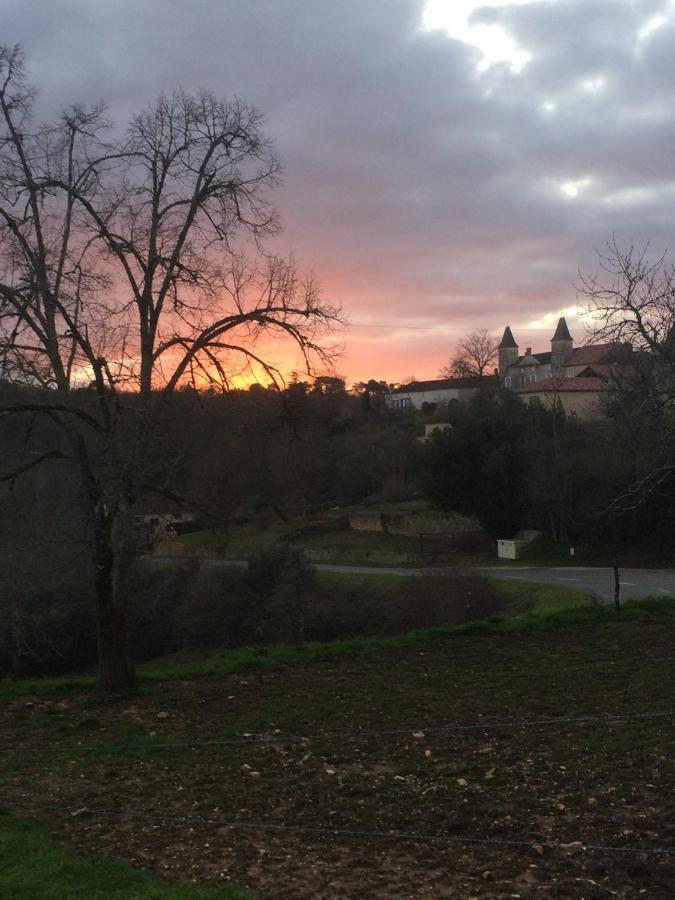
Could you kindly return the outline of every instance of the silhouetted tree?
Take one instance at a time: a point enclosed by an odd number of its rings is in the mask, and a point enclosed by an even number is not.
[[[454,355],[441,372],[441,377],[483,377],[495,363],[497,358],[498,341],[485,330],[471,332],[458,342]]]
[[[100,685],[106,690],[126,690],[135,684],[127,627],[128,575],[135,548],[133,520],[135,504],[145,495],[169,490],[158,439],[168,400],[182,384],[227,386],[243,366],[252,366],[276,381],[279,375],[265,358],[260,339],[266,332],[289,339],[301,350],[308,368],[329,355],[320,342],[326,327],[336,319],[337,310],[323,302],[316,281],[301,278],[294,261],[263,255],[261,263],[245,253],[278,227],[267,192],[279,179],[279,169],[257,111],[241,101],[222,100],[206,92],[165,96],[133,118],[123,139],[107,140],[104,108],[69,107],[52,124],[33,123],[33,94],[25,80],[22,55],[17,48],[1,47],[0,62],[0,377],[35,388],[34,396],[4,409],[3,414],[27,411],[50,418],[62,434],[62,445],[31,457],[6,461],[5,478],[49,458],[77,469],[95,575]]]

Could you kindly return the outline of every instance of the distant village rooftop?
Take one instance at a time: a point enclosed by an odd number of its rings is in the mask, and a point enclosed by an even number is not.
[[[424,392],[432,390],[447,389],[468,389],[480,387],[492,382],[496,382],[496,376],[490,376],[488,377],[454,377],[441,379],[422,381],[416,380],[393,389],[392,395]]]

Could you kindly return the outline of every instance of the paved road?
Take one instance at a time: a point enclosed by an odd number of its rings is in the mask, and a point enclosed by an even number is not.
[[[614,602],[614,574],[612,568],[570,567],[510,567],[486,567],[473,570],[489,577],[510,580],[520,580],[571,587],[592,592],[603,602]],[[637,599],[648,596],[675,596],[675,570],[620,569],[621,599]],[[376,568],[356,566],[317,565],[318,570],[359,574],[420,575],[453,570],[435,569]]]
[[[509,566],[505,567],[486,567],[473,569],[488,577],[510,580],[520,580],[571,587],[592,592],[603,602],[614,602],[614,577],[612,568],[570,567],[541,567]],[[675,570],[637,569],[620,569],[621,599],[637,599],[648,596],[675,596]],[[412,576],[457,571],[452,569],[434,568],[409,568],[322,564],[318,564],[314,567],[320,571],[348,574]],[[242,567],[248,564],[242,560],[201,560],[210,564],[225,567]],[[151,561],[160,562],[160,557],[145,557]]]
[[[614,602],[614,574],[612,568],[570,567],[496,567],[479,570],[484,574],[497,578],[523,580],[570,587],[593,592],[602,602]],[[675,596],[675,570],[620,569],[621,599],[637,599],[649,596]]]

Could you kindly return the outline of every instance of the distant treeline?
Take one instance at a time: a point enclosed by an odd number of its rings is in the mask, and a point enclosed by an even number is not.
[[[348,392],[340,379],[324,378],[312,384],[296,381],[282,391],[260,387],[226,393],[181,391],[149,411],[133,393],[125,396],[129,446],[123,440],[118,452],[133,452],[133,416],[155,415],[154,442],[141,464],[154,489],[133,507],[137,514],[190,509],[204,528],[228,528],[242,522],[304,522],[321,511],[348,505],[425,497],[439,508],[476,516],[492,537],[510,537],[521,527],[540,529],[555,539],[627,560],[672,564],[675,529],[675,466],[669,405],[647,404],[638,390],[612,394],[605,419],[583,423],[559,410],[524,404],[513,393],[489,387],[469,403],[401,412],[389,410],[377,381]],[[0,583],[0,651],[2,673],[66,669],[94,662],[95,630],[90,600],[94,575],[87,549],[90,533],[80,494],[84,487],[72,460],[73,448],[54,419],[34,412],[37,403],[56,403],[54,395],[0,383],[0,408],[16,410],[0,418],[0,459],[17,476],[0,482],[0,558],[4,575]],[[198,604],[200,623],[231,614],[207,609],[224,591],[244,598],[228,608],[245,618],[217,631],[222,640],[284,637],[269,626],[271,612],[259,588],[236,588],[230,581],[202,590],[188,570],[164,584],[173,612],[170,633],[160,640],[156,624],[136,648],[142,656],[200,642],[190,625]],[[144,609],[163,603],[144,574],[136,573],[131,589],[144,600],[133,609],[138,636],[143,634]],[[93,392],[81,390],[75,405],[85,416],[96,400]],[[445,422],[452,426],[421,442],[425,422]],[[308,632],[319,636],[332,630],[308,619]],[[16,412],[23,402],[32,409]]]

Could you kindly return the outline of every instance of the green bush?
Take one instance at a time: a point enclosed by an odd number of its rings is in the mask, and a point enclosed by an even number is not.
[[[256,638],[263,642],[301,642],[306,639],[307,621],[309,611],[310,599],[316,588],[316,576],[302,552],[281,542],[255,557],[249,561],[247,582],[250,594],[251,610],[255,612],[256,621],[252,623]]]

